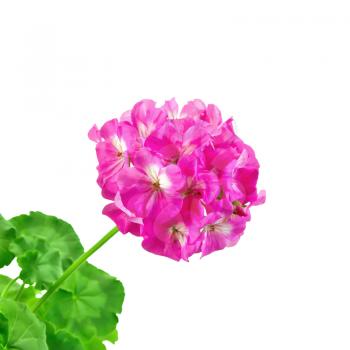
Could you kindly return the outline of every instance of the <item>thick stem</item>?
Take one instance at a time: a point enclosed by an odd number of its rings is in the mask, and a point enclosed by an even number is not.
[[[100,240],[90,249],[78,258],[73,264],[69,266],[67,270],[65,270],[61,277],[51,286],[45,294],[38,302],[33,308],[33,312],[36,312],[57,290],[64,281],[75,271],[92,255],[98,250],[118,232],[118,228],[116,227],[111,230]]]

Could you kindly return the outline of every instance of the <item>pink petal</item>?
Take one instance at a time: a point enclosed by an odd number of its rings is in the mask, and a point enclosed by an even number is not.
[[[101,138],[99,129],[97,128],[96,124],[89,130],[88,135],[89,139],[95,142],[99,142]]]
[[[203,200],[206,204],[210,203],[219,196],[220,186],[219,180],[215,173],[213,172],[203,171],[198,174],[198,179],[196,185],[196,189],[197,189],[201,192]]]
[[[136,168],[124,168],[118,175],[118,181],[119,187],[121,192],[127,192],[130,188],[137,187],[139,188],[141,192],[143,192],[150,189],[150,183],[148,177],[141,171]]]
[[[160,185],[161,189],[167,194],[172,194],[177,191],[178,191],[183,187],[184,183],[184,178],[182,174],[181,170],[177,165],[171,164],[167,166],[160,169],[159,173]]]
[[[178,147],[167,138],[158,138],[156,135],[152,134],[146,139],[145,143],[145,147],[149,148],[151,151],[155,153],[160,155],[165,161],[167,163],[173,162],[176,163],[180,155],[179,147]]]
[[[147,250],[155,254],[166,256],[175,260],[185,259],[186,260],[198,249],[198,245],[190,243],[190,237],[194,235],[191,232],[192,228],[189,227],[184,223],[183,218],[178,211],[178,207],[171,205],[162,207],[164,208],[145,220],[144,234],[145,238],[143,242],[143,247]],[[178,227],[184,235],[178,235],[173,233],[173,227]]]
[[[241,168],[236,170],[234,175],[234,179],[237,183],[241,191],[244,193],[245,197],[245,201],[249,201],[247,202],[254,201],[257,197],[257,191],[256,186],[259,173],[258,169],[254,168]]]
[[[181,211],[184,221],[187,225],[193,225],[201,221],[205,215],[203,203],[202,205],[200,198],[196,196],[187,196],[183,199],[183,203]]]
[[[147,217],[154,207],[156,205],[157,201],[158,194],[150,189],[142,189],[142,187],[134,186],[128,190],[120,193],[121,200],[124,207],[128,209],[133,215],[138,217],[143,218]]]
[[[207,255],[215,251],[224,249],[226,247],[230,247],[236,244],[244,231],[246,222],[246,218],[238,216],[230,219],[223,220],[221,217],[218,221],[217,218],[221,216],[217,212],[210,215],[206,223],[213,225],[218,228],[211,232],[204,232],[204,237],[202,243],[202,257]]]
[[[174,97],[171,100],[167,101],[165,101],[164,106],[163,104],[162,108],[167,114],[169,119],[176,119],[178,115],[178,105]]]
[[[126,214],[119,209],[112,203],[106,206],[103,210],[103,214],[107,216],[115,222],[120,232],[124,233],[125,234],[129,232],[137,236],[141,235],[140,234],[141,225],[138,223],[133,222]]]
[[[194,177],[197,175],[198,167],[198,162],[197,158],[193,155],[189,155],[191,156],[182,156],[178,162],[178,165],[181,170],[183,175],[193,178]]]
[[[222,119],[221,112],[218,107],[213,104],[209,104],[207,107],[206,115],[203,117],[201,118],[206,121],[212,125],[216,127],[220,125],[222,123]]]
[[[167,117],[166,113],[162,110],[155,107],[155,102],[151,100],[142,100],[136,104],[133,108],[131,112],[131,119],[134,126],[138,129],[140,136],[145,139],[155,130],[166,121]]]
[[[209,136],[208,129],[203,125],[197,125],[190,127],[185,133],[183,139],[183,153],[187,155],[191,154],[196,148],[201,148],[205,146],[209,143],[210,139],[210,134]]]
[[[149,150],[145,148],[143,148],[134,154],[132,160],[135,167],[136,168],[140,170],[146,174],[149,174],[150,168],[155,168],[159,170],[162,166],[163,164],[162,160]]]

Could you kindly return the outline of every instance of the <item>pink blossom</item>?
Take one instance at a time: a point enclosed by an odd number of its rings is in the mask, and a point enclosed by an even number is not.
[[[142,244],[145,249],[151,252],[177,260],[183,259],[186,260],[194,253],[198,250],[198,249],[199,223],[187,221],[184,217],[183,212],[179,212],[177,207],[170,204],[164,207],[144,220],[144,239]]]
[[[203,219],[201,227],[201,234],[203,235],[201,248],[202,256],[207,255],[215,251],[223,249],[226,247],[230,247],[236,244],[243,233],[247,220],[245,216],[241,216],[236,214],[229,216],[223,216],[221,212],[217,212],[215,213],[211,213]]]
[[[125,167],[129,167],[130,157],[136,150],[140,148],[141,143],[137,131],[133,126],[126,122],[120,122],[116,119],[112,119],[104,124],[100,131],[95,125],[90,131],[89,134],[90,139],[96,142],[96,152],[99,163],[98,167],[99,175],[97,182],[101,186],[104,197],[108,199],[113,199],[117,192],[117,185],[116,181],[118,173]]]
[[[104,214],[111,218],[123,233],[129,232],[143,238],[142,246],[148,251],[177,260],[186,260],[195,253],[200,253],[204,256],[237,243],[251,217],[250,208],[265,201],[265,191],[257,192],[257,183],[259,172],[259,164],[252,148],[245,144],[234,132],[231,118],[223,122],[220,110],[213,104],[207,105],[199,99],[188,102],[181,110],[174,98],[167,101],[159,108],[153,100],[141,100],[129,111],[123,113],[120,118],[108,121],[100,130],[95,126],[89,132],[89,138],[96,142],[99,175],[97,181],[105,198],[114,201],[105,207]]]

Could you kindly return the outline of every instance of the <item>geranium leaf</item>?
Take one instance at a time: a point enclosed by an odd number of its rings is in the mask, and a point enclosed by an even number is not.
[[[16,238],[16,232],[13,226],[6,220],[0,215],[0,268],[11,263],[14,257],[14,254],[9,250],[9,246],[12,241]]]
[[[45,325],[40,321],[37,318],[29,309],[25,304],[16,302],[8,299],[0,299],[0,315],[2,315],[2,326],[7,332],[8,336],[3,339],[3,348],[7,350],[17,349],[24,350],[48,350],[46,340]],[[7,320],[7,326],[6,324],[4,320]]]
[[[83,253],[83,248],[78,238],[71,225],[55,217],[46,215],[39,212],[32,212],[28,215],[21,215],[13,218],[9,221],[15,228],[17,232],[17,237],[10,245],[11,252],[17,256],[19,264],[23,269],[21,277],[25,282],[31,284],[35,283],[36,288],[41,289],[45,289],[77,258]]]
[[[118,319],[116,314],[122,312],[122,305],[124,298],[124,288],[120,282],[106,273],[87,263],[85,263],[76,271],[66,281],[61,287],[43,306],[39,311],[41,318],[51,323],[59,330],[64,330],[80,338],[85,345],[87,349],[104,349],[102,342],[106,340],[113,342],[117,339],[116,327]]]
[[[56,332],[54,326],[50,325],[52,324],[47,323],[47,343],[50,350],[85,350],[85,348],[78,338],[76,337],[64,330],[60,330]]]
[[[0,349],[3,349],[7,343],[8,341],[8,320],[1,312],[0,315]]]
[[[30,286],[25,288],[24,288],[19,297],[18,301],[25,303],[30,306],[34,304],[37,301],[36,296],[37,291],[32,287]],[[18,283],[14,283],[10,288],[7,293],[6,298],[11,299],[15,299],[20,289],[20,285]],[[0,275],[0,296],[3,290],[4,290],[11,280],[8,276]]]
[[[29,284],[35,284],[38,289],[46,289],[62,275],[63,271],[61,261],[61,256],[59,250],[48,249],[45,241],[40,240],[36,250],[32,250],[28,251],[23,255],[18,258],[18,264],[22,269],[20,276],[22,280]]]
[[[106,350],[106,348],[104,344],[103,344],[99,338],[94,338],[92,339],[86,343],[85,344],[85,349],[83,350]]]

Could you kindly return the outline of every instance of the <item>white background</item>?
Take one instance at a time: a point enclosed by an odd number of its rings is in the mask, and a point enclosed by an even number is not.
[[[140,349],[165,350],[186,349],[254,350],[325,349],[346,350],[350,349],[350,278],[349,180],[350,54],[350,12],[345,2],[333,1],[128,1],[42,1],[1,1],[0,14],[0,160],[0,212],[7,217],[33,210],[40,210],[71,222],[87,248],[112,227],[112,222],[100,214],[105,202],[100,196],[96,178],[94,146],[86,137],[92,123],[98,125],[128,109],[141,98],[152,98],[160,102],[175,96],[182,104],[193,97],[217,104],[226,116],[234,115],[238,134],[255,149],[261,165],[260,188],[267,189],[267,204],[252,210],[253,218],[238,246],[201,259],[195,258],[189,263],[178,263],[142,251],[139,239],[132,236],[118,236],[93,257],[92,262],[124,281],[127,295],[119,327],[120,341],[109,349],[136,350]]]

